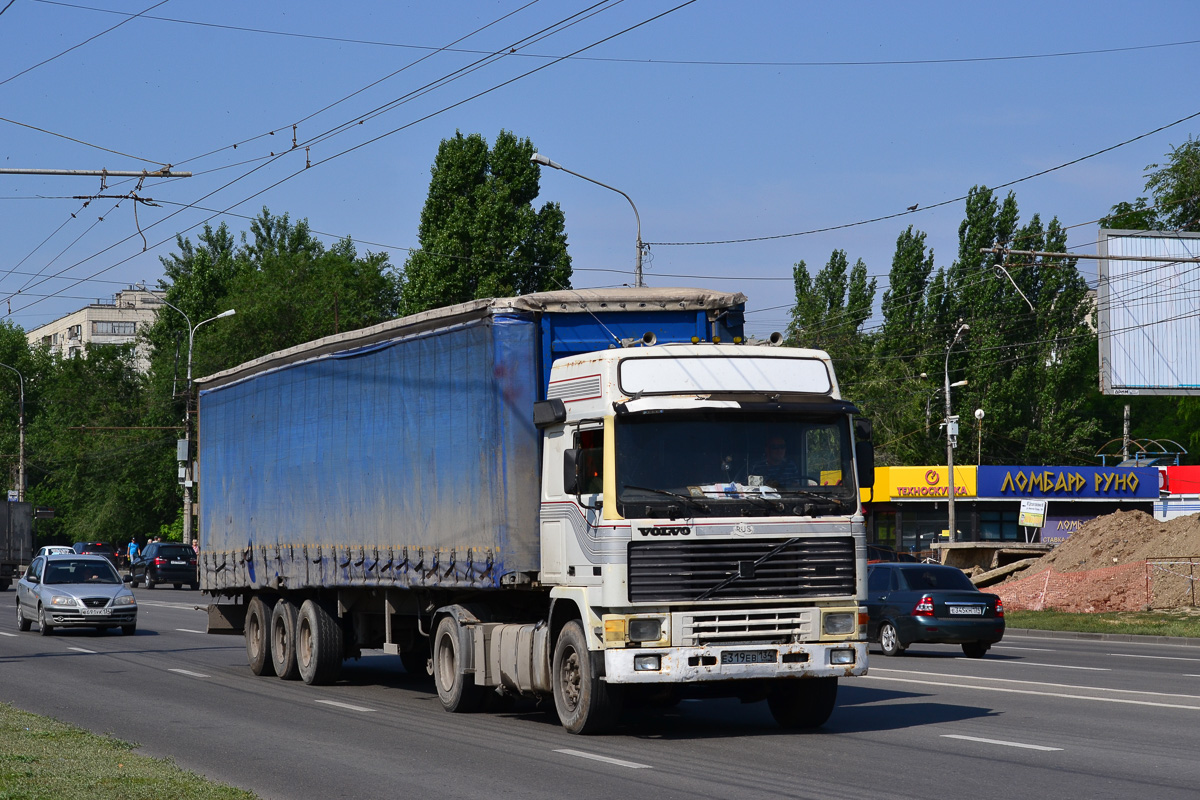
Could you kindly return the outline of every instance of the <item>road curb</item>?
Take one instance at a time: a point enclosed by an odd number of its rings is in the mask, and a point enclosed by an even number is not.
[[[1131,642],[1154,644],[1164,644],[1180,646],[1200,647],[1200,638],[1123,634],[1059,631],[1007,628],[1005,635],[1017,635],[1038,638],[1057,638],[1106,641]]]

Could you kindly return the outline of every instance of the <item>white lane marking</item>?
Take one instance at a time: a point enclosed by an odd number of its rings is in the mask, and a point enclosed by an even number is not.
[[[992,660],[987,663],[1000,663],[1008,665],[1022,665],[1047,667],[1091,671],[1112,671],[1111,668],[1102,668],[1072,665],[1064,665],[1034,662],[1016,661],[998,661]]]
[[[1024,651],[1051,652],[1057,652],[1056,650],[1047,648],[1026,647],[1006,645],[992,645],[993,649],[1019,650]]]
[[[1200,677],[1200,674],[1184,674],[1184,677]]]
[[[1053,747],[1016,742],[975,737],[962,735],[944,734],[941,738],[949,738],[1004,746],[1044,751],[1062,751],[1064,748]]]
[[[212,676],[205,674],[184,669],[172,668],[167,671],[198,678],[209,678]]]
[[[80,647],[68,647],[69,650],[75,651],[87,654],[95,654],[98,652]]]
[[[570,749],[556,749],[555,752],[624,767],[632,769],[643,769],[654,768],[649,765],[642,764],[586,752]]]
[[[138,599],[138,604],[147,607],[154,607],[169,608],[185,610],[205,610],[204,608],[195,604],[188,604],[164,602],[155,602]]]
[[[336,701],[328,700],[321,700],[319,699],[314,702],[354,711],[371,713],[375,711],[375,709],[353,705]]]
[[[877,668],[872,668],[870,673],[883,672],[891,672],[901,674],[908,674],[939,678],[962,678],[968,680],[982,680],[1001,683],[1011,683],[1032,686],[1039,686],[1077,690],[1082,689],[1095,692],[1104,692],[1120,694],[1143,695],[1155,697],[1172,697],[1200,701],[1200,696],[1188,694],[1169,693],[1090,686],[1082,687],[1078,685],[991,677],[949,675],[944,673],[911,671]]]
[[[179,632],[184,632],[196,634],[203,634],[206,632],[192,629],[184,629],[180,628],[175,630]]]
[[[1043,696],[1093,701],[1166,708],[1171,708],[1200,711],[1200,705],[1192,705],[1174,704],[1118,698],[1104,697],[1097,697],[1054,692],[1047,692],[1000,687],[980,686],[967,684],[897,678],[882,677],[875,675],[865,675],[867,679],[908,683],[964,689]]]
[[[1108,653],[1107,656],[1138,658],[1162,660],[1181,660],[1195,662],[1200,661],[1200,659],[1195,658],[1183,657],[1160,656],[1119,653]]]
[[[5,632],[0,632],[0,635],[10,637],[15,637],[18,635],[13,633]]]

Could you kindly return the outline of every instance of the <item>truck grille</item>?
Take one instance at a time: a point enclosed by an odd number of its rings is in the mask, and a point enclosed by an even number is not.
[[[750,611],[733,611],[686,612],[678,614],[676,628],[681,646],[689,646],[708,644],[775,643],[817,639],[819,613],[815,608],[804,608],[767,608]]]
[[[740,575],[721,588],[704,596],[705,600],[776,598],[810,598],[855,595],[855,573],[854,540],[848,537],[797,538],[761,563],[756,563],[784,543],[780,540],[648,541],[631,542],[629,548],[629,598],[631,602],[657,602],[694,601],[734,575]]]

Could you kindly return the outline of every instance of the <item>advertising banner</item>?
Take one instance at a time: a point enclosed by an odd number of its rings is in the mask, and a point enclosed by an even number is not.
[[[1041,531],[1040,541],[1044,544],[1058,545],[1065,541],[1084,523],[1095,517],[1089,516],[1049,516]]]
[[[1153,467],[1126,468],[1114,467],[983,466],[979,466],[977,477],[978,497],[1016,498],[1115,499],[1158,499],[1158,470]]]

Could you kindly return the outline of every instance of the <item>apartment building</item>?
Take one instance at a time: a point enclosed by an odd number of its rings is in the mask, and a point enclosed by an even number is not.
[[[84,354],[86,347],[134,342],[144,327],[153,323],[161,305],[157,304],[165,293],[136,287],[130,287],[115,294],[110,302],[98,301],[26,333],[30,347],[45,346],[53,353],[67,357]],[[140,346],[134,351],[138,370],[145,371],[149,368],[148,353]]]

